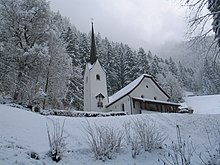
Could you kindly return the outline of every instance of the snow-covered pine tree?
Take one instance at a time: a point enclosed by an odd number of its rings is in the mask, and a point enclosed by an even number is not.
[[[110,95],[114,94],[119,89],[114,84],[117,80],[117,76],[115,68],[116,68],[115,59],[115,55],[117,55],[113,53],[113,48],[112,44],[106,37],[103,41],[102,39],[101,50],[102,50],[101,57],[100,59],[101,63],[105,69],[107,75],[107,79],[108,93]]]
[[[144,49],[143,48],[139,48],[137,55],[138,63],[139,74],[141,75],[142,74],[146,74],[144,73],[150,74],[149,72],[149,68],[150,68],[148,59]]]
[[[128,45],[124,45],[124,49],[125,61],[125,85],[127,85],[128,84],[139,76],[138,71],[139,71],[138,69],[137,56],[135,52],[133,51],[132,50]]]
[[[160,71],[159,63],[160,59],[155,55],[153,58],[152,62],[151,62],[149,70],[150,70],[150,74],[154,77],[156,77],[157,74],[160,73],[161,69]]]
[[[114,47],[115,61],[116,78],[117,81],[114,82],[114,84],[116,87],[116,89],[117,91],[122,88],[126,85],[125,68],[125,56],[124,47],[122,43],[121,44],[117,43],[116,43]]]
[[[84,69],[82,64],[81,63],[81,56],[79,53],[79,38],[80,34],[73,26],[69,26],[66,31],[62,35],[64,39],[66,47],[66,51],[70,57],[72,62],[72,70],[71,75],[69,79],[68,86],[68,92],[67,90],[66,98],[62,100],[62,101],[64,105],[64,109],[68,109],[72,107],[73,108],[78,110],[82,110],[83,108],[83,74],[82,74]]]
[[[178,69],[175,62],[173,60],[171,56],[169,59],[169,62],[168,63],[170,72],[176,77],[178,76]]]
[[[170,101],[174,102],[178,102],[182,100],[183,92],[178,81],[170,71],[164,76],[163,74],[159,74],[157,75],[157,79],[162,88],[170,95]]]

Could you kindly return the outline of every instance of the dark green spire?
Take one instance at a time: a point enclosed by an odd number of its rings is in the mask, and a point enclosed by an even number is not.
[[[93,64],[96,60],[97,59],[96,54],[96,50],[95,39],[93,25],[93,21],[92,23],[92,31],[91,42],[91,46],[90,59],[90,63]]]

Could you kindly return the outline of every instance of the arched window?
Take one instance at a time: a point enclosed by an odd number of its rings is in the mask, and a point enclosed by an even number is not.
[[[125,109],[124,104],[122,104],[122,110],[124,113]]]
[[[154,100],[157,100],[157,97],[155,95]]]
[[[100,75],[98,74],[96,74],[96,80],[100,80]]]
[[[101,94],[99,94],[96,96],[97,102],[97,107],[102,108],[103,108],[103,99],[105,98],[103,94],[99,93]]]

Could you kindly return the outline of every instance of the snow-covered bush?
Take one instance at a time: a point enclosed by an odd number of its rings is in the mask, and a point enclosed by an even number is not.
[[[101,160],[104,161],[108,159],[112,159],[113,154],[119,151],[122,145],[122,143],[124,136],[123,131],[120,130],[111,126],[99,126],[94,123],[93,127],[87,120],[87,125],[88,126],[84,127],[87,134],[87,141],[90,147],[92,152],[97,160]]]
[[[166,138],[165,133],[157,128],[154,122],[148,120],[145,118],[140,119],[136,119],[132,120],[132,122],[124,124],[126,139],[127,139],[127,143],[131,145],[132,153],[132,157],[134,158],[139,154],[142,149],[145,151],[151,152],[152,150],[162,148],[162,145],[164,141]]]
[[[204,144],[205,149],[205,153],[199,153],[199,157],[203,164],[206,165],[220,165],[220,126],[218,122],[216,122],[216,124],[210,126],[210,128],[207,128],[206,126],[205,130],[208,140],[208,144]]]
[[[48,125],[47,126],[47,132],[49,143],[50,148],[49,152],[49,156],[53,159],[52,160],[57,162],[61,160],[62,155],[66,150],[67,143],[66,142],[66,137],[64,137],[64,131],[65,119],[62,124],[62,126],[58,119],[54,121],[52,119],[52,132],[50,129]]]
[[[161,160],[163,164],[164,165],[191,165],[192,163],[192,158],[193,154],[195,151],[193,148],[192,141],[190,140],[190,136],[187,140],[182,139],[182,137],[179,125],[176,125],[177,138],[177,142],[176,143],[172,141],[172,143],[170,146],[166,145],[164,146],[166,146],[165,151],[166,149],[166,155],[163,156],[165,157]]]
[[[138,140],[138,136],[136,134],[132,133],[131,132],[131,123],[125,123],[124,126],[126,140],[128,145],[131,145],[131,149],[132,153],[131,151],[132,158],[136,158],[136,156],[140,154],[141,146],[141,145]]]
[[[82,111],[68,110],[42,110],[41,109],[40,114],[48,116],[47,115],[63,116],[76,117],[101,117],[118,116],[123,116],[127,114],[124,112],[107,112],[109,113],[103,112],[86,112]]]

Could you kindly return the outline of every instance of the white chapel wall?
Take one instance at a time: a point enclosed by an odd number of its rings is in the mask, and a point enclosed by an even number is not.
[[[126,96],[124,97],[108,107],[108,111],[117,112],[123,111],[122,106],[124,103],[124,110],[127,114],[131,114],[131,108],[130,97],[128,96]]]
[[[84,75],[84,111],[91,111],[90,98],[90,76],[88,64],[86,64],[86,67]]]
[[[108,103],[107,87],[106,78],[106,74],[100,64],[98,59],[93,67],[90,71],[90,88],[91,92],[90,96],[91,100],[91,111],[105,112],[106,111],[105,107]],[[103,94],[105,98],[103,100],[103,108],[101,108],[97,107],[97,105],[98,99],[97,101],[96,97],[99,93]],[[96,76],[99,75],[99,81]]]
[[[147,99],[151,99],[154,100],[156,96],[156,100],[167,101],[168,99],[168,98],[155,84],[150,78],[144,78],[140,85],[136,88],[135,89],[135,90],[130,93],[131,97],[142,97]]]

